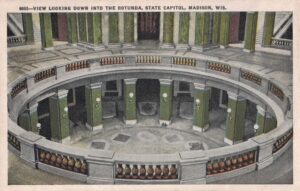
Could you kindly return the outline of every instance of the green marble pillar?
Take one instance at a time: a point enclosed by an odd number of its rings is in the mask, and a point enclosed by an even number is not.
[[[202,12],[200,13],[196,13],[195,33],[195,45],[196,47],[200,47],[199,51],[203,51],[203,48],[209,44],[209,33],[210,17],[210,13],[204,12],[206,13]]]
[[[136,111],[136,80],[138,79],[124,79],[124,119],[126,124],[135,124],[137,120]]]
[[[214,14],[213,12],[213,19],[212,34],[212,45],[214,45],[214,46],[219,44],[220,24],[220,14],[219,12],[215,12]]]
[[[86,21],[87,23],[86,13],[78,13],[78,17],[79,33],[79,42],[87,42],[87,28],[86,23],[87,25]]]
[[[74,44],[78,42],[77,29],[77,18],[76,13],[68,13],[66,14],[67,16],[68,37],[68,41],[70,44]]]
[[[101,31],[102,23],[101,13],[87,13],[88,32],[88,33],[88,42],[92,44],[97,45],[102,43],[102,29]]]
[[[264,28],[263,33],[262,44],[263,46],[267,46],[267,47],[271,45],[273,35],[275,19],[275,12],[266,12],[265,15]]]
[[[119,17],[118,13],[108,13],[109,17],[109,43],[119,43]]]
[[[225,142],[229,144],[235,144],[243,141],[243,139],[245,128],[245,119],[246,103],[246,99],[230,93],[228,93],[228,105],[227,114],[226,127],[226,131],[224,141]]]
[[[163,15],[164,13],[163,26],[163,43],[166,44],[172,44],[173,42],[174,23],[174,13],[168,12],[164,12]]]
[[[189,22],[190,16],[189,18],[189,13],[184,12],[180,12],[182,13],[179,13],[179,36],[178,40],[179,44],[188,44],[189,36]]]
[[[208,129],[209,125],[209,105],[210,93],[210,89],[206,87],[202,84],[196,84],[195,82],[194,87],[195,85],[194,94],[194,120],[193,129],[197,131],[203,132]]]
[[[264,132],[265,133],[267,133],[272,130],[276,128],[277,126],[277,122],[276,118],[269,113],[266,113],[265,125]]]
[[[102,84],[101,82],[99,83],[94,83],[89,85],[85,87],[85,100],[87,116],[87,121],[86,125],[88,128],[89,129],[93,131],[100,129],[102,129],[102,110],[101,91]]]
[[[37,126],[38,120],[37,108],[38,104],[32,104],[34,105],[30,105],[29,107],[24,113],[19,116],[19,125],[25,129],[25,130],[34,132],[38,132]]]
[[[247,52],[253,52],[255,51],[256,37],[257,24],[258,14],[257,12],[249,12],[247,13],[246,22],[245,34],[244,43],[244,50]]]
[[[260,106],[257,105],[257,111],[256,124],[254,125],[256,125],[258,129],[256,129],[255,136],[257,136],[263,134],[265,131],[265,118],[266,114],[265,109]],[[253,127],[255,128],[255,126]]]
[[[51,138],[53,141],[62,142],[66,142],[70,139],[69,134],[70,134],[69,129],[70,124],[69,123],[68,107],[67,102],[67,98],[68,90],[59,90],[57,94],[49,98],[50,119],[51,134]]]
[[[26,44],[33,44],[34,42],[34,34],[33,27],[32,14],[30,13],[22,13],[22,21],[23,25],[24,33],[26,36]]]
[[[160,79],[160,118],[160,124],[165,124],[169,126],[172,115],[172,107],[173,101],[172,103],[173,93],[173,87],[172,80],[166,79]]]
[[[134,13],[130,13],[132,12],[128,13],[124,13],[124,43],[126,43],[130,44],[134,43]]]
[[[51,14],[49,13],[39,13],[40,19],[41,35],[42,47],[43,49],[53,47],[52,31]]]
[[[220,29],[220,46],[221,48],[225,48],[228,47],[229,41],[230,24],[230,13],[228,12],[221,12],[223,13],[219,13],[221,14]]]

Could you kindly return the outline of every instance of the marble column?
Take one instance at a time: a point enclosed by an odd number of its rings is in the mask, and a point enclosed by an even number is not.
[[[30,103],[28,107],[24,112],[24,113],[19,116],[19,125],[25,129],[25,130],[34,132],[38,133],[37,122],[38,124],[38,115],[37,111],[38,103]]]
[[[194,119],[193,130],[203,132],[209,128],[209,105],[210,93],[210,89],[203,84],[200,84],[194,83]]]
[[[109,44],[115,44],[115,45],[120,42],[119,33],[119,14],[117,13],[108,13],[109,19],[108,17],[109,33],[108,35],[109,39]]]
[[[48,49],[53,47],[52,25],[51,20],[51,14],[49,13],[39,13],[40,19],[41,34],[42,48],[44,49]]]
[[[179,12],[178,31],[178,41],[176,44],[174,41],[176,48],[177,49],[188,49],[189,37],[189,27],[190,17],[189,13],[185,12],[181,12],[180,14]],[[175,18],[177,18],[176,16]],[[174,25],[175,27],[175,24]]]
[[[244,47],[244,51],[247,52],[253,52],[255,51],[256,37],[257,24],[258,14],[257,12],[249,12],[247,13],[246,22],[245,30]]]
[[[257,136],[263,134],[265,131],[265,121],[266,113],[265,108],[262,107],[258,105],[255,107],[257,108],[257,112],[256,123],[254,127],[258,128],[254,131],[257,131],[255,132],[255,136]]]
[[[173,101],[172,103],[173,93],[173,87],[172,80],[168,79],[160,79],[160,116],[159,120],[160,124],[164,124],[169,125],[171,120],[172,114],[172,107]]]
[[[70,44],[74,44],[78,43],[77,28],[77,18],[76,13],[67,13],[66,16],[67,14],[68,34],[68,41]]]
[[[213,18],[213,24],[211,33],[212,38],[211,45],[215,47],[219,45],[220,23],[220,14],[219,12],[215,12],[215,14],[214,12],[212,16]]]
[[[88,35],[88,42],[94,45],[98,45],[102,43],[102,30],[101,25],[102,27],[101,21],[102,23],[101,14],[102,13],[87,13],[87,17]]]
[[[189,45],[190,47],[195,45],[195,27],[196,13],[194,12],[190,12],[192,13],[188,13],[190,14],[189,29]]]
[[[237,95],[233,93],[228,92],[228,107],[227,112],[226,129],[224,141],[225,142],[232,145],[233,144],[239,143],[243,141],[243,139],[245,128],[245,119],[246,103],[246,99]]]
[[[86,13],[78,13],[78,22],[79,38],[79,42],[87,42],[87,24]]]
[[[101,91],[102,87],[102,82],[97,82],[99,83],[94,83],[90,84],[85,87],[85,102],[86,106],[87,118],[86,126],[89,130],[93,131],[97,130],[102,129],[103,125],[102,124],[102,103],[101,99],[102,95]]]
[[[133,79],[124,79],[124,119],[126,124],[134,124],[137,122],[136,109],[136,83],[137,79],[135,78],[131,78]]]
[[[192,45],[192,50],[198,51],[202,52],[203,51],[205,47],[207,47],[209,39],[209,25],[210,13],[206,13],[202,12],[203,13],[196,13],[195,24],[195,43],[193,47]]]
[[[223,13],[219,13],[221,14],[220,29],[220,48],[224,48],[228,47],[229,42],[230,22],[231,18],[230,15],[232,15],[228,12],[221,12]]]
[[[266,12],[265,15],[265,17],[263,29],[263,33],[262,44],[263,46],[267,46],[267,47],[271,45],[273,34],[275,19],[275,12]]]
[[[22,13],[22,21],[23,25],[24,33],[26,36],[26,44],[33,44],[34,42],[34,36],[33,25],[32,14],[30,13]]]
[[[106,12],[102,13],[102,40],[104,45],[107,46],[108,46],[109,40],[109,16],[108,14],[110,13],[104,13]]]
[[[124,42],[123,46],[126,47],[133,47],[133,46],[135,43],[135,15],[138,13],[124,13],[124,29],[123,33],[124,37]]]
[[[69,137],[70,131],[69,129],[70,127],[68,110],[67,99],[68,90],[58,90],[58,91],[55,95],[50,97],[49,99],[50,119],[51,134],[51,138],[53,141],[62,142],[62,143],[67,142],[70,140],[70,135]]]
[[[162,41],[161,48],[174,48],[174,13],[170,12],[164,12],[164,13],[160,15],[164,15],[161,18],[161,22],[163,19],[163,22],[161,26],[164,26],[162,27],[163,29],[161,34],[160,32],[160,37],[162,37]]]
[[[272,130],[276,128],[277,126],[277,121],[275,117],[271,114],[268,112],[266,112],[265,120],[265,124],[264,133],[267,133]]]

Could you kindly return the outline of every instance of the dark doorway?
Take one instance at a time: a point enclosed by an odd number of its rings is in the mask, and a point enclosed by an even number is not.
[[[138,13],[138,40],[159,40],[159,17],[160,17],[159,13],[151,12],[147,13]]]
[[[239,22],[239,41],[244,41],[245,30],[246,18],[246,12],[242,12],[240,13]]]
[[[86,121],[86,117],[85,102],[85,86],[82,86],[74,88],[74,92],[73,89],[70,89],[68,95],[69,114],[69,119],[75,123],[80,123],[80,121],[83,125]]]
[[[45,137],[45,138],[50,140],[51,138],[51,132],[50,119],[49,102],[49,98],[47,98],[39,102],[37,110],[38,116],[38,121],[41,125],[40,135]]]
[[[51,13],[51,17],[52,31],[53,39],[60,41],[67,41],[68,36],[67,25],[67,17],[65,13]]]
[[[137,80],[136,89],[137,101],[148,101],[159,102],[160,88],[160,84],[159,80],[155,79],[139,79]]]

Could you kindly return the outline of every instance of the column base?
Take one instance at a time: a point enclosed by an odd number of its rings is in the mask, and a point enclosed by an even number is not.
[[[126,125],[133,125],[137,123],[137,122],[136,118],[135,120],[124,120]]]
[[[191,49],[192,51],[199,52],[203,52],[204,51],[204,47],[202,46],[192,46]]]
[[[67,137],[66,137],[60,140],[53,138],[51,138],[51,141],[58,142],[58,143],[67,144],[71,143],[71,137],[69,136]]]
[[[91,131],[98,131],[103,129],[103,124],[101,124],[97,126],[92,126],[87,123],[84,125]]]
[[[228,45],[220,45],[221,50],[222,49],[225,49],[229,47]]]
[[[201,127],[193,125],[193,130],[201,132],[205,132],[209,127],[209,124],[208,124],[203,127]]]
[[[171,49],[175,48],[174,44],[168,43],[162,43],[160,46],[160,48],[165,49]]]
[[[186,50],[190,49],[189,45],[187,44],[176,44],[175,47],[175,49],[180,50]]]
[[[117,43],[109,43],[107,46],[108,48],[113,49],[121,48],[123,46],[121,44]]]
[[[159,120],[159,124],[162,125],[167,125],[167,126],[171,124],[171,121],[169,120]]]
[[[253,50],[245,49],[244,47],[243,51],[249,53],[253,53],[255,51]]]
[[[224,140],[224,142],[230,145],[238,144],[239,143],[244,142],[242,140],[236,141],[231,140],[225,137]]]
[[[78,45],[77,46],[86,48],[90,50],[96,51],[100,50],[104,50],[105,48],[106,47],[102,44],[96,45],[88,43],[80,42],[76,44]]]
[[[75,47],[77,46],[77,43],[68,43],[68,46]]]
[[[136,48],[136,45],[133,43],[124,43],[122,47],[126,49],[127,48]]]
[[[42,48],[42,50],[49,51],[50,50],[54,50],[54,47],[45,47],[47,48]]]

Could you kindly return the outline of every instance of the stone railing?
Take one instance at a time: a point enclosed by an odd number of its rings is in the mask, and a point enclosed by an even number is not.
[[[178,165],[176,164],[155,164],[157,165],[149,164],[128,164],[119,162],[115,164],[116,171],[115,178],[120,179],[137,179],[144,180],[148,179],[153,180],[163,180],[174,179],[178,179]]]
[[[161,63],[161,57],[159,56],[148,56],[142,55],[140,56],[136,56],[135,62],[141,64],[157,64]]]
[[[172,64],[179,65],[190,66],[195,67],[196,65],[196,59],[181,57],[172,57]]]
[[[277,139],[275,143],[273,144],[273,148],[272,152],[275,153],[285,146],[292,138],[293,136],[293,131],[292,129],[290,130],[284,135]]]
[[[284,100],[284,94],[283,92],[279,87],[272,83],[269,83],[269,88],[270,92],[274,94],[276,96],[282,101]]]
[[[85,174],[85,175],[88,174],[88,167],[86,161],[82,158],[76,158],[76,157],[65,154],[62,154],[55,152],[48,151],[40,148],[37,148],[37,155],[38,159],[37,160],[42,163],[66,170],[72,171],[73,172]]]
[[[83,61],[78,61],[73,63],[67,64],[65,67],[66,72],[68,72],[82,69],[89,68],[89,63],[85,60],[81,60]]]
[[[18,140],[16,136],[11,133],[8,133],[8,143],[13,146],[16,150],[20,151],[21,149],[20,145],[20,141]]]
[[[21,35],[19,36],[15,36],[7,37],[7,46],[9,47],[13,47],[17,46],[26,45],[26,35]]]
[[[26,79],[22,81],[15,85],[12,89],[10,93],[11,97],[13,98],[17,95],[22,91],[26,89],[27,89],[27,81]]]
[[[120,64],[124,64],[125,62],[125,58],[122,56],[118,56],[114,57],[108,57],[100,58],[100,65],[109,65]]]
[[[261,85],[262,79],[262,78],[257,75],[247,71],[241,70],[241,78],[243,78],[247,80],[257,84],[257,85]]]
[[[56,75],[56,67],[53,67],[53,68],[42,71],[36,74],[35,73],[34,79],[35,83],[39,82],[46,79]]]
[[[293,45],[293,41],[288,39],[280,39],[272,38],[271,45],[271,47],[281,49],[291,50]]]
[[[69,72],[65,69],[74,62],[57,65],[47,70],[34,71],[25,77],[20,77],[8,86],[9,95],[17,91],[13,88],[20,83],[35,79],[39,75],[38,81],[48,78],[43,83],[27,83],[27,91],[21,91],[9,100],[8,107],[10,115],[8,133],[13,135],[16,130],[22,128],[17,126],[15,122],[21,109],[30,101],[42,93],[51,89],[47,87],[55,88],[70,82],[75,78],[79,80],[102,75],[104,80],[110,75],[122,79],[122,75],[135,75],[146,76],[154,73],[159,79],[171,74],[182,75],[181,78],[188,77],[206,79],[207,84],[216,86],[220,84],[226,88],[240,87],[239,92],[251,92],[249,99],[254,101],[259,100],[273,110],[277,120],[278,127],[268,133],[250,139],[240,144],[202,151],[188,151],[184,154],[176,154],[177,158],[171,161],[169,154],[159,158],[155,155],[149,155],[136,161],[133,157],[116,157],[116,153],[108,154],[103,151],[95,153],[88,150],[81,151],[69,149],[65,146],[42,138],[33,137],[29,139],[32,135],[25,131],[26,135],[18,134],[14,140],[24,137],[20,143],[20,147],[23,159],[29,161],[40,169],[53,173],[58,169],[61,176],[70,176],[69,178],[79,179],[91,183],[116,183],[117,179],[121,183],[125,181],[136,182],[154,181],[158,183],[164,182],[189,183],[202,183],[240,175],[272,164],[273,153],[279,155],[273,148],[274,145],[282,148],[287,142],[291,142],[291,135],[285,133],[292,130],[293,126],[290,119],[286,118],[287,103],[291,96],[290,90],[273,80],[269,79],[250,68],[246,70],[253,76],[260,78],[262,87],[258,90],[256,80],[252,81],[252,77],[241,78],[243,70],[243,63],[219,62],[207,59],[195,58],[181,58],[186,60],[191,59],[190,63],[197,63],[192,67],[185,67],[174,63],[174,56],[157,54],[152,57],[161,57],[160,64],[150,65],[141,65],[135,61],[138,55],[119,55],[112,57],[97,57],[78,62],[88,63],[90,67],[78,72]],[[270,84],[276,85],[276,91],[271,91]],[[249,80],[255,83],[243,83]],[[28,152],[29,148],[36,152]],[[56,78],[49,78],[55,74]],[[227,89],[231,92],[236,89]],[[121,68],[117,66],[123,64]],[[276,92],[281,92],[278,96]],[[27,148],[22,151],[22,147]]]

